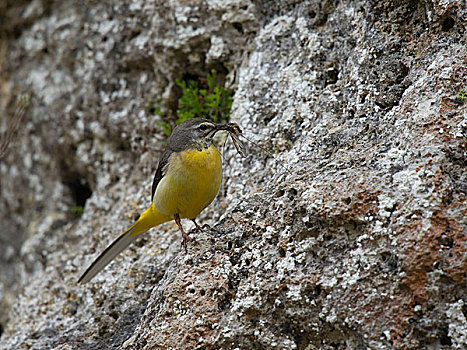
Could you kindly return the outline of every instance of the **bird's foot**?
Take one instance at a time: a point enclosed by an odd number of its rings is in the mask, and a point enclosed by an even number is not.
[[[193,228],[187,233],[189,234],[196,233],[200,231],[202,231],[202,227],[198,226]]]
[[[187,252],[187,242],[193,242],[194,240],[193,238],[189,236],[190,232],[186,233],[187,232],[182,232],[182,239],[183,237],[182,244],[183,248],[184,246],[185,252],[186,254]]]
[[[195,233],[200,231],[204,231],[212,228],[207,224],[205,224],[201,226],[199,226],[195,220],[192,220],[195,225],[195,227],[190,230],[188,234]]]
[[[179,228],[180,232],[181,230],[183,240],[182,241],[182,245],[184,248],[186,253],[188,252],[187,247],[187,242],[192,241],[193,241],[193,238],[189,237],[189,234],[191,233],[186,233],[182,226],[180,217],[178,213],[174,215],[174,218],[176,223]]]

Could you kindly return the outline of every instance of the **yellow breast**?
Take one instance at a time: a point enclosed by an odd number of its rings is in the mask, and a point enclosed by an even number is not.
[[[166,174],[161,180],[158,185],[154,195],[153,202],[154,207],[160,212],[171,217],[178,213],[181,218],[195,219],[203,209],[209,205],[217,195],[220,187],[222,176],[222,161],[219,153],[215,146],[211,146],[200,151],[196,149],[192,149],[172,154],[169,159],[169,163]]]

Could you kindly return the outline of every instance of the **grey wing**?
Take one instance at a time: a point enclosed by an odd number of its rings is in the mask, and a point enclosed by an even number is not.
[[[169,158],[172,153],[173,152],[167,149],[166,149],[162,155],[160,160],[153,180],[152,189],[151,201],[153,200],[155,192],[160,181],[164,176],[166,172],[167,167]]]

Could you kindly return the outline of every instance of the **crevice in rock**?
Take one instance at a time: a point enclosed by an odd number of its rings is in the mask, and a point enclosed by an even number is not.
[[[70,161],[66,161],[62,159],[59,164],[60,164],[59,169],[62,183],[68,188],[70,193],[72,206],[78,208],[84,208],[87,200],[92,194],[92,190],[89,179],[72,166],[69,165]]]
[[[451,338],[449,337],[448,333],[448,329],[446,326],[442,331],[440,339],[440,344],[442,345],[451,346],[452,344]]]
[[[454,19],[453,18],[448,16],[449,17],[444,18],[441,23],[441,27],[442,31],[446,32],[450,30],[454,27],[455,23]]]

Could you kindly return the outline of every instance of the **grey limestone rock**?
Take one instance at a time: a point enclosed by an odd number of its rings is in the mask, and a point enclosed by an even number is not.
[[[458,95],[467,85],[466,1],[223,1],[219,0],[169,1],[69,1],[35,0],[0,3],[0,114],[0,136],[7,132],[21,95],[30,99],[21,124],[0,163],[0,299],[0,349],[463,349],[467,347],[467,101]],[[175,80],[190,77],[204,77],[213,67],[235,92],[231,119],[240,125],[248,141],[248,157],[242,159],[228,142],[224,150],[224,181],[218,197],[199,219],[213,228],[194,235],[187,254],[180,248],[181,236],[173,222],[150,231],[85,286],[75,281],[94,257],[135,219],[149,203],[151,181],[165,141],[152,106],[174,111],[179,95]],[[82,216],[71,214],[83,206]]]

